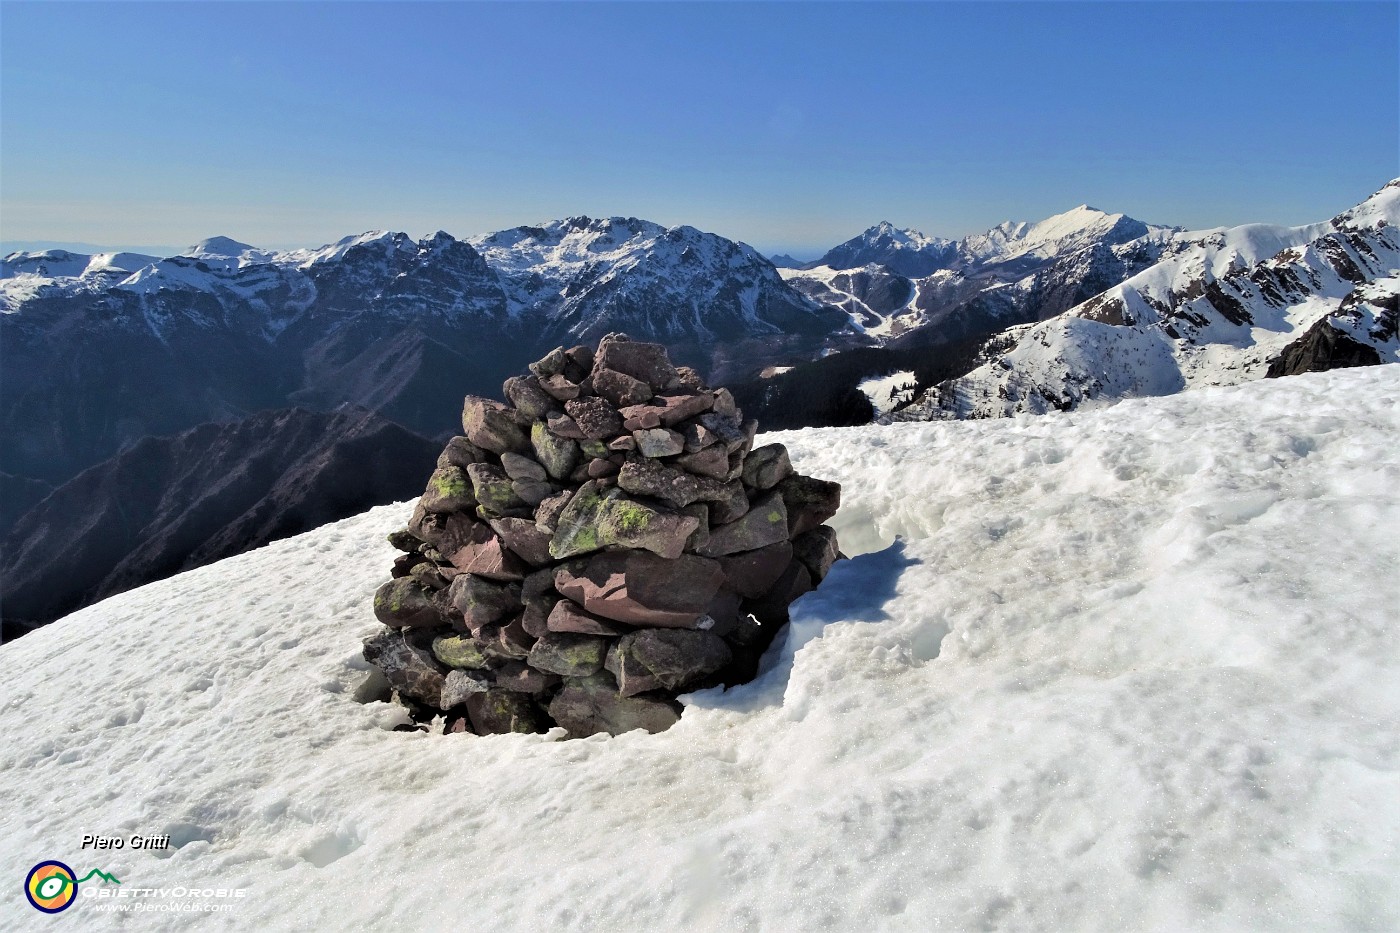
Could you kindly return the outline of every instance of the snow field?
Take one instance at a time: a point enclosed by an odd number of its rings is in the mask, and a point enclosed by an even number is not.
[[[845,484],[837,526],[850,559],[794,608],[794,623],[753,685],[690,695],[683,720],[668,733],[563,741],[554,736],[446,737],[390,731],[399,711],[354,700],[367,671],[358,642],[376,629],[369,600],[394,555],[382,536],[407,518],[408,505],[391,506],[116,597],[2,648],[0,874],[13,880],[0,912],[4,929],[49,929],[17,890],[28,868],[45,857],[113,872],[124,884],[245,887],[249,895],[229,914],[106,914],[81,901],[71,910],[96,929],[212,929],[965,930],[1332,930],[1400,927],[1400,451],[1400,366],[1380,366],[1125,402],[1107,409],[1031,418],[782,432],[798,470]],[[81,834],[171,833],[171,853],[78,851]]]

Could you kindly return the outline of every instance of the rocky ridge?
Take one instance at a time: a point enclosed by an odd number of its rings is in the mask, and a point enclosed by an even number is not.
[[[839,554],[834,530],[823,524],[839,507],[840,485],[796,474],[782,445],[752,448],[758,423],[744,419],[728,390],[706,388],[693,368],[672,366],[664,347],[610,333],[596,346],[557,348],[503,385],[505,403],[470,395],[463,406],[463,435],[449,441],[406,528],[389,538],[403,553],[375,597],[375,614],[387,629],[365,641],[365,655],[420,723],[442,716],[446,732],[537,732],[558,724],[574,736],[667,728],[680,718],[679,693],[752,679],[763,652],[786,621],[788,604],[820,583]]]

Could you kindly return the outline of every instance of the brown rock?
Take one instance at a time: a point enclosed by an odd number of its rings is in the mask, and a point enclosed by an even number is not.
[[[700,498],[700,486],[693,476],[683,471],[650,460],[630,461],[622,466],[618,478],[619,486],[627,492],[659,498],[678,507],[686,507]]]
[[[536,641],[529,654],[528,664],[535,669],[568,677],[586,677],[601,670],[610,640],[600,636],[550,631]]]
[[[610,441],[607,446],[609,450],[625,453],[636,449],[636,441],[634,437],[624,434]]]
[[[689,453],[694,453],[718,443],[720,438],[711,431],[697,422],[690,422],[680,427],[684,438],[685,450]]]
[[[529,370],[542,380],[562,372],[568,360],[564,347],[556,347],[538,361],[528,365]]]
[[[552,562],[548,547],[551,536],[539,530],[534,518],[505,518],[492,520],[489,525],[501,538],[509,550],[531,565],[537,567],[544,566]]]
[[[712,446],[693,453],[684,454],[676,459],[676,464],[691,473],[725,481],[730,471],[730,458],[722,446]]]
[[[500,537],[487,524],[475,523],[471,528],[470,533],[455,549],[445,555],[455,568],[464,573],[468,573],[493,581],[519,581],[528,569],[523,560],[504,547]]]
[[[472,463],[487,462],[489,454],[474,444],[466,437],[458,436],[450,440],[439,457],[437,467],[455,466],[463,470]]]
[[[761,490],[771,489],[783,480],[792,475],[793,470],[787,449],[781,444],[769,444],[754,450],[749,453],[745,461],[743,471],[743,482],[748,487]]]
[[[642,551],[611,551],[593,555],[585,561],[571,562],[555,569],[555,588],[591,613],[633,626],[689,628],[705,611],[723,581],[723,573],[717,561],[686,554],[670,561]]]
[[[727,665],[733,654],[721,638],[709,632],[699,631],[648,629],[629,634],[620,639],[608,657],[608,670],[616,676],[620,695],[626,697],[658,688],[672,691],[683,692],[703,682],[707,677]]]
[[[377,589],[373,602],[375,616],[382,623],[393,628],[441,627],[446,622],[431,591],[410,576],[390,580]]]
[[[788,516],[784,501],[778,493],[769,493],[753,503],[748,512],[740,519],[711,529],[709,539],[699,552],[702,556],[717,557],[760,548],[788,539]]]
[[[471,442],[482,449],[498,454],[510,451],[524,452],[529,450],[529,441],[521,427],[504,404],[495,401],[474,396],[469,396],[464,400],[463,417],[464,432]]]
[[[548,631],[617,637],[633,630],[629,627],[588,613],[570,600],[564,599],[556,603],[547,620],[546,626]]]
[[[810,572],[795,558],[787,569],[766,595],[759,599],[746,602],[744,607],[766,628],[780,627],[789,621],[789,606],[797,599],[814,588]]]
[[[494,688],[483,693],[477,693],[468,697],[466,704],[469,718],[476,732],[482,735],[521,733],[536,733],[545,731],[545,721],[527,695],[499,688]]]
[[[719,496],[711,500],[710,517],[712,529],[734,522],[749,512],[749,502],[741,482],[736,481],[719,485]]]
[[[672,427],[711,409],[714,400],[712,393],[698,392],[696,393],[670,393],[659,395],[652,400],[651,404],[661,409],[659,415],[662,426]]]
[[[445,710],[465,703],[472,694],[485,692],[492,687],[492,677],[486,671],[456,669],[446,675],[438,707]]]
[[[619,413],[624,420],[624,430],[633,431],[655,428],[661,426],[661,409],[657,407],[648,405],[636,405],[622,408]]]
[[[420,501],[425,509],[432,512],[442,512],[471,511],[477,504],[472,485],[467,473],[460,467],[450,465],[437,468],[431,475]]]
[[[449,669],[436,660],[429,647],[399,631],[383,631],[367,639],[363,646],[363,656],[371,664],[378,668],[392,687],[404,696],[440,708],[442,691]]]
[[[841,489],[840,484],[795,474],[778,483],[777,489],[781,495],[787,508],[789,527],[789,537],[794,537],[814,529],[833,516],[839,508]]]
[[[805,532],[792,539],[793,554],[809,571],[815,584],[820,584],[839,557],[839,547],[835,530],[828,525],[821,525],[809,531]]]
[[[744,598],[755,599],[764,596],[785,572],[792,561],[794,550],[793,544],[784,539],[759,549],[731,554],[719,559],[728,584]]]
[[[609,460],[599,459],[592,459],[587,466],[587,471],[590,478],[599,478],[608,477],[616,475],[619,471],[619,466]]]
[[[531,376],[512,376],[505,381],[503,390],[506,397],[517,410],[532,420],[542,420],[559,409],[559,401],[542,388],[537,377]]]
[[[622,419],[616,410],[604,399],[595,396],[574,399],[565,403],[567,413],[571,415],[585,439],[603,440],[610,439],[623,431]]]
[[[592,384],[595,392],[616,406],[621,407],[640,404],[649,401],[653,394],[651,387],[645,382],[623,373],[604,368],[595,368],[592,373]]]
[[[501,464],[507,475],[513,480],[530,480],[544,482],[548,477],[546,468],[530,457],[521,454],[511,453],[501,454]]]
[[[509,661],[494,671],[495,686],[500,689],[527,694],[540,694],[560,684],[561,679],[558,675],[535,670],[522,661]]]
[[[583,434],[573,419],[566,414],[562,413],[557,415],[551,415],[547,420],[547,426],[549,431],[559,437],[578,440],[583,438]]]
[[[558,518],[563,512],[574,494],[572,490],[566,489],[542,501],[537,507],[534,513],[536,524],[540,531],[553,535],[555,531]]]
[[[609,547],[640,548],[668,558],[679,557],[687,540],[697,526],[692,517],[657,510],[628,498],[620,490],[604,488],[605,480],[590,480],[577,491],[557,520],[555,533],[550,545],[550,554],[559,560]]]
[[[519,586],[492,582],[471,574],[461,573],[453,580],[448,592],[452,604],[463,616],[465,625],[475,634],[485,625],[494,623],[519,611],[521,607]]]
[[[657,391],[674,384],[678,374],[669,360],[665,346],[657,344],[634,342],[621,335],[607,335],[600,343],[595,358],[594,369],[608,369],[628,375],[645,382]]]
[[[550,703],[549,710],[551,717],[573,737],[583,737],[599,733],[618,735],[638,729],[653,733],[664,731],[680,719],[680,705],[668,697],[653,695],[620,697],[616,680],[605,670],[586,678],[566,678],[563,687]]]

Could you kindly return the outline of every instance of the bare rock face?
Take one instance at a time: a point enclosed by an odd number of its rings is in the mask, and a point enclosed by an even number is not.
[[[674,368],[663,347],[609,334],[597,347],[558,348],[503,385],[506,402],[470,397],[463,404],[463,436],[449,441],[406,528],[389,536],[401,553],[375,599],[375,616],[389,628],[365,642],[365,653],[420,722],[441,714],[444,732],[506,733],[563,727],[573,736],[669,728],[681,715],[678,694],[751,679],[763,652],[786,623],[789,604],[821,582],[840,555],[834,530],[823,524],[840,506],[840,485],[796,474],[787,451],[779,443],[753,448],[757,423],[745,420],[727,389],[710,390],[693,370]]]

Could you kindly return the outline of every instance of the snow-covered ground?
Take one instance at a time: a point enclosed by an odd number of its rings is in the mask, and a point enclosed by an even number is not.
[[[408,517],[407,505],[390,506],[103,602],[1,649],[0,852],[0,929],[72,929],[399,930],[1396,930],[1400,923],[1400,365],[1287,378],[1036,418],[781,433],[799,469],[846,484],[838,525],[849,560],[795,607],[795,622],[755,684],[690,696],[683,720],[669,732],[563,742],[552,736],[451,737],[390,731],[398,712],[354,699],[366,675],[358,643],[376,628],[369,600],[394,554],[381,537]],[[115,874],[122,889],[244,889],[229,913],[101,913],[101,904],[169,903],[174,894],[116,899],[82,895],[62,921],[36,913],[19,892],[29,868],[45,858]],[[171,852],[80,850],[82,835],[169,834]],[[79,895],[118,889],[91,879]]]

